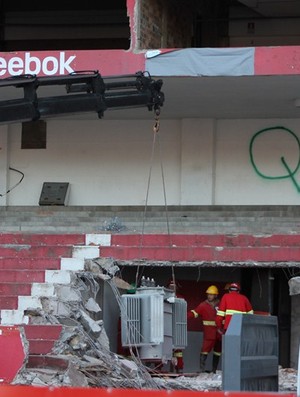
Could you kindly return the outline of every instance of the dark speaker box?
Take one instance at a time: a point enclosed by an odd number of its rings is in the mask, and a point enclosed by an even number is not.
[[[69,192],[69,183],[65,182],[44,182],[43,185],[42,190],[39,201],[39,205],[67,205],[68,198]]]

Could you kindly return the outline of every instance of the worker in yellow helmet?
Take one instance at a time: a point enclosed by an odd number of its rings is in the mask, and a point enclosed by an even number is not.
[[[201,318],[203,325],[203,339],[200,356],[200,372],[204,372],[206,360],[209,353],[213,350],[213,359],[212,372],[215,373],[217,369],[222,350],[221,345],[221,337],[217,330],[215,320],[219,302],[218,296],[219,292],[217,287],[214,285],[210,285],[206,291],[207,299],[199,304],[196,308],[189,311],[187,315],[188,319],[197,318]]]

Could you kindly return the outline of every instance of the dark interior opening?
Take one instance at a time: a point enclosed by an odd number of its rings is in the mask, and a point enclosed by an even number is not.
[[[98,1],[90,1],[71,4],[55,0],[50,2],[43,2],[33,1],[25,3],[19,0],[12,2],[1,0],[0,5],[0,21],[1,25],[0,38],[0,51],[20,51],[55,50],[126,49],[130,48],[130,33],[129,20],[127,13],[126,0],[112,0],[108,2]]]

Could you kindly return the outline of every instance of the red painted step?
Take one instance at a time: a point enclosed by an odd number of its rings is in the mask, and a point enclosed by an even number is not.
[[[0,286],[0,296],[13,296],[26,295],[30,295],[31,293],[31,284],[15,283],[2,283],[1,281]]]
[[[179,261],[237,261],[241,262],[254,261],[272,262],[291,261],[300,261],[300,247],[226,247],[163,247],[159,246],[155,247],[119,247],[101,247],[101,257],[112,257],[117,260],[144,260]]]
[[[44,324],[46,325],[41,324],[37,325],[29,324],[23,326],[27,339],[42,339],[57,340],[59,337],[62,330],[62,325],[58,324]]]
[[[18,308],[18,297],[16,296],[0,296],[0,306],[1,310],[14,310]]]
[[[4,257],[6,258],[1,258],[0,263],[0,269],[14,270],[18,269],[39,270],[60,270],[61,260],[60,258],[30,258],[8,257]]]
[[[28,340],[29,344],[29,354],[33,354],[37,355],[42,354],[46,354],[51,353],[54,345],[55,341],[47,340]]]
[[[182,247],[189,246],[234,247],[260,247],[283,246],[300,247],[300,235],[279,235],[263,236],[243,235],[243,234],[234,236],[232,235],[200,235],[196,234],[192,235],[180,234],[161,234],[129,235],[120,235],[112,235],[111,240],[111,246],[136,246],[140,247],[159,246],[172,247],[170,246]]]
[[[28,368],[51,368],[60,369],[64,370],[68,368],[69,362],[70,361],[66,358],[58,357],[54,355],[55,356],[47,355],[48,356],[40,355],[30,355],[29,354],[28,359],[26,366]]]
[[[59,338],[62,329],[62,325],[51,324],[49,325],[24,325],[24,329],[26,337],[29,343],[29,354],[46,354],[51,353],[56,340]]]
[[[28,283],[39,282],[41,283],[45,281],[45,271],[41,270],[5,270],[1,269],[0,272],[0,282],[3,283],[10,283],[14,282],[21,283]]]
[[[39,245],[85,245],[85,234],[46,234],[38,233],[34,234],[30,233],[0,233],[0,244],[16,244]]]
[[[19,257],[17,258],[24,257],[51,257],[49,258],[71,257],[73,248],[72,246],[41,246],[19,245],[13,245],[7,244],[9,245],[0,245],[0,258],[7,257]]]

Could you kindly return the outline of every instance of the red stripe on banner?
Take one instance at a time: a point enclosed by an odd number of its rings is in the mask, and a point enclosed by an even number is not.
[[[300,46],[284,46],[280,47],[259,47],[255,48],[254,73],[256,75],[291,75],[300,74]]]
[[[137,54],[123,50],[81,50],[77,51],[41,51],[35,52],[33,51],[9,53],[0,52],[0,78],[4,78],[12,76],[18,76],[24,74],[28,74],[40,76],[50,76],[67,75],[74,72],[85,71],[98,71],[103,77],[114,75],[133,74],[139,71],[144,71],[145,67],[145,58],[143,53]]]

